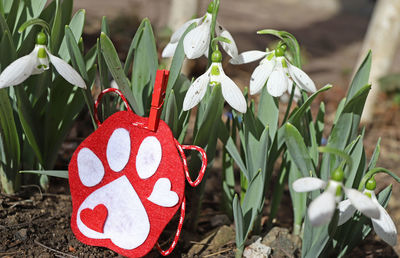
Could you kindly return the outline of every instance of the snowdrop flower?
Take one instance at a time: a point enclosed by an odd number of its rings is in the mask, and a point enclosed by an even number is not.
[[[308,75],[303,71],[290,63],[285,57],[286,45],[281,44],[273,51],[259,51],[255,50],[244,52],[229,61],[233,64],[242,64],[252,62],[257,60],[263,58],[252,74],[250,81],[250,94],[252,95],[256,94],[262,90],[263,86],[267,83],[267,89],[270,95],[277,97],[281,97],[285,91],[291,91],[293,80],[299,88],[309,92],[315,92],[316,88],[314,83]]]
[[[183,43],[185,55],[190,59],[194,59],[202,56],[203,55],[208,56],[209,47],[211,34],[210,29],[212,18],[212,13],[214,8],[214,4],[215,3],[211,2],[208,7],[207,12],[203,17],[190,20],[182,25],[171,37],[170,41],[164,49],[162,53],[162,57],[164,58],[173,56],[180,39],[186,30],[191,24],[195,23],[196,27],[186,34]],[[221,36],[225,38],[229,39],[230,43],[220,42],[223,49],[232,57],[236,57],[238,53],[237,47],[233,38],[230,33],[217,22],[215,28],[215,32],[217,36]]]
[[[79,74],[67,63],[63,60],[51,54],[46,47],[47,41],[47,36],[41,31],[37,36],[35,47],[31,53],[16,60],[4,69],[0,76],[0,89],[3,88],[20,84],[24,81],[31,75],[39,74],[49,69],[49,61],[53,64],[58,73],[67,81],[72,84],[82,88],[86,88],[86,84]]]
[[[380,214],[379,218],[371,218],[372,224],[375,231],[378,236],[387,243],[392,246],[395,246],[397,243],[397,232],[396,227],[394,223],[385,209],[381,206],[376,197],[374,191],[376,187],[376,182],[374,178],[372,178],[366,182],[366,189],[362,192],[370,198],[377,208]],[[338,206],[339,210],[339,226],[346,222],[352,217],[356,210],[348,198],[345,200],[340,202]]]
[[[212,63],[208,70],[204,74],[197,78],[189,88],[184,99],[183,106],[183,110],[187,111],[197,105],[201,100],[204,96],[207,90],[208,85],[212,86],[219,83],[221,86],[222,94],[224,98],[232,108],[242,113],[245,113],[247,109],[247,104],[245,99],[242,93],[236,84],[224,73],[221,62],[222,58],[222,54],[218,49],[212,53],[212,58],[211,56]]]
[[[308,208],[308,214],[310,221],[313,226],[319,226],[328,223],[331,219],[336,208],[336,204],[339,203],[342,198],[342,190],[343,190],[353,206],[368,217],[379,218],[379,211],[375,204],[368,197],[356,190],[345,188],[342,183],[344,177],[344,173],[342,169],[338,168],[332,174],[331,179],[327,182],[315,177],[306,177],[296,180],[292,185],[295,192],[307,192],[325,188],[325,191],[311,202]]]

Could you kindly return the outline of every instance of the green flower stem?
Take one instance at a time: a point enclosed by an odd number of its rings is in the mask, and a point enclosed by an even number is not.
[[[366,182],[376,174],[379,173],[385,173],[389,175],[399,183],[400,183],[400,177],[397,176],[397,175],[390,171],[384,168],[379,167],[377,168],[372,169],[365,174],[360,183],[358,189],[360,191],[362,191],[365,186]]]
[[[292,88],[292,90],[290,96],[287,108],[285,112],[284,118],[281,125],[284,125],[286,122],[289,116],[290,111],[294,96],[295,91],[295,87],[296,87],[293,83]]]
[[[211,64],[212,63],[211,58],[213,50],[213,41],[215,37],[215,31],[216,21],[219,10],[220,1],[218,0],[213,0],[214,5],[212,13],[212,19],[210,27],[210,39],[209,52],[208,56],[209,56],[207,69]]]
[[[279,179],[278,184],[274,189],[272,201],[270,214],[269,218],[267,222],[267,228],[271,228],[273,219],[275,218],[279,208],[282,198],[285,185],[288,179],[289,173],[288,169],[284,166],[286,166],[286,155],[284,155],[279,171],[281,171],[281,173]]]

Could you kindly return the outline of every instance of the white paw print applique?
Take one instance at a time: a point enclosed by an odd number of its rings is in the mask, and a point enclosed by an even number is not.
[[[82,142],[73,155],[69,167],[69,177],[73,208],[71,219],[71,226],[74,233],[79,240],[86,244],[107,247],[125,256],[134,257],[145,256],[156,244],[158,239],[164,228],[181,207],[181,217],[175,239],[168,251],[162,251],[168,255],[175,247],[182,225],[185,207],[184,195],[185,183],[185,175],[193,186],[197,185],[200,181],[205,168],[201,172],[199,177],[195,182],[191,182],[188,174],[185,155],[182,149],[195,149],[202,154],[203,162],[206,162],[204,150],[195,146],[181,146],[174,138],[171,131],[166,123],[160,121],[157,131],[153,132],[137,125],[146,124],[148,120],[136,115],[131,111],[120,111],[111,116],[100,125],[98,129]]]

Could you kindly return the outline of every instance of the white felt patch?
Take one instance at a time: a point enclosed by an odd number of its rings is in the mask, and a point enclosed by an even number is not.
[[[161,145],[157,138],[153,136],[149,136],[144,139],[139,148],[138,153],[136,159],[136,167],[138,175],[142,179],[146,179],[154,175],[161,161],[162,153]]]
[[[129,160],[131,148],[131,143],[129,133],[126,129],[122,128],[117,128],[112,134],[108,142],[106,152],[107,160],[110,167],[114,172],[119,172],[125,167]]]
[[[97,185],[103,179],[105,171],[101,161],[90,149],[86,148],[82,148],[79,152],[77,157],[77,161],[78,171],[79,177],[83,185],[90,187]]]
[[[130,250],[135,248],[144,243],[148,236],[150,231],[150,222],[146,211],[138,195],[126,176],[125,175],[98,189],[89,195],[80,206],[77,213],[77,225],[80,231],[87,237],[97,239],[110,239],[116,245],[121,248]],[[106,206],[108,211],[108,215],[103,228],[104,233],[100,233],[89,228],[83,223],[80,217],[81,211],[87,208],[94,209],[98,204],[102,204]]]
[[[158,179],[153,188],[153,190],[151,194],[148,198],[148,200],[160,206],[165,207],[172,207],[176,205],[178,203],[179,199],[178,194],[172,191],[171,190],[171,183],[169,179],[167,178],[161,178],[159,179]]]

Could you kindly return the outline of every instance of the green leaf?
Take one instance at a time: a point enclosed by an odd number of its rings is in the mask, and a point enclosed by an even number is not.
[[[319,94],[332,88],[332,85],[326,85],[310,96],[300,107],[296,112],[293,112],[288,121],[289,122],[294,125],[298,125],[301,119],[309,107],[311,106],[312,102]]]
[[[31,0],[30,2],[29,11],[31,15],[31,17],[35,18],[39,16],[43,10],[46,5],[47,0]]]
[[[68,26],[70,28],[74,38],[75,42],[78,42],[82,35],[84,26],[85,20],[86,11],[83,9],[79,9],[72,18]],[[59,56],[65,61],[68,62],[70,59],[69,53],[68,49],[66,35],[62,40],[61,45],[58,52]],[[57,52],[52,52],[55,53]]]
[[[132,91],[136,98],[138,104],[139,110],[137,110],[137,115],[143,115],[147,113],[146,110],[149,110],[151,99],[151,94],[153,90],[153,86],[155,81],[156,73],[158,66],[158,59],[156,46],[152,28],[149,20],[144,18],[144,25],[142,34],[135,49],[134,55],[133,68],[131,82]]]
[[[244,233],[245,231],[244,239],[246,239],[253,228],[256,217],[262,214],[262,210],[264,202],[264,180],[262,176],[261,170],[259,170],[251,181],[247,189],[244,200],[242,206],[243,215],[244,221]]]
[[[42,142],[39,132],[38,133],[39,128],[38,124],[40,120],[36,119],[37,115],[34,112],[27,96],[23,88],[19,86],[14,87],[16,94],[17,98],[18,110],[19,119],[20,121],[26,137],[36,156],[40,163],[40,164],[44,164],[44,160],[42,156],[42,150],[39,146],[38,142]]]
[[[62,39],[61,37],[62,27],[62,23],[61,25],[62,19],[62,10],[60,7],[60,1],[56,0],[56,11],[54,15],[54,18],[51,30],[50,39],[50,52],[53,53],[57,53],[59,46],[60,43]],[[63,57],[61,58],[65,60]]]
[[[216,121],[221,117],[223,101],[221,89],[221,84],[217,84],[212,90],[210,98],[208,101],[204,114],[204,118],[200,123],[193,142],[195,146],[196,145],[201,146],[205,146],[208,141],[210,137],[210,132],[216,125]],[[204,98],[203,101],[204,103]]]
[[[345,186],[349,188],[357,188],[360,182],[362,177],[364,176],[365,170],[366,161],[365,160],[365,153],[363,143],[364,137],[364,133],[359,137],[358,137],[354,146],[348,153],[352,162],[353,166],[349,168],[348,172],[347,173]]]
[[[101,52],[107,65],[111,73],[119,88],[122,92],[128,101],[135,113],[137,113],[137,110],[141,110],[131,90],[130,83],[123,70],[115,48],[111,41],[105,33],[101,33],[100,40]]]
[[[247,180],[250,180],[250,177],[245,165],[243,161],[232,138],[230,137],[229,137],[225,145],[226,150],[227,150],[238,166],[239,168],[243,173],[246,176]]]
[[[24,171],[20,171],[20,173],[29,173],[43,175],[51,176],[56,177],[68,179],[68,171],[62,170],[22,170]]]
[[[360,90],[362,88],[369,83],[369,77],[371,66],[372,58],[372,54],[370,50],[360,66],[351,83],[346,99],[346,103],[350,101]]]
[[[178,120],[179,113],[178,115],[178,110],[175,98],[174,91],[171,91],[167,102],[165,108],[166,111],[165,120],[164,120],[168,125],[171,129],[176,138],[179,132],[177,131],[178,127],[178,123],[179,119]]]
[[[143,30],[146,24],[146,20],[148,19],[143,19],[136,32],[131,42],[128,52],[125,62],[124,69],[125,75],[128,76],[130,68],[132,64],[134,53],[143,32]],[[104,33],[106,33],[108,37],[108,35],[105,31]]]
[[[239,199],[237,194],[235,194],[232,205],[233,207],[233,213],[235,225],[236,241],[237,248],[243,248],[244,246],[245,239],[244,238],[244,220],[242,210]]]
[[[288,160],[291,162],[287,162],[287,168],[285,169],[289,170],[288,186],[292,200],[292,204],[294,217],[294,224],[293,233],[299,235],[301,230],[302,224],[303,219],[306,213],[307,205],[306,207],[307,193],[299,193],[293,190],[292,186],[293,182],[302,177],[303,177],[302,173],[297,169],[297,166],[294,166],[289,152],[288,154]]]
[[[318,145],[321,144],[322,144],[322,140],[324,128],[325,106],[326,105],[322,102],[321,101],[320,106],[316,119],[315,124],[315,134],[316,140]]]
[[[101,32],[105,33],[108,37],[110,35],[110,31],[107,19],[104,15],[102,18],[101,27]]]
[[[298,130],[294,126],[289,123],[286,123],[285,128],[285,142],[292,159],[295,163],[297,167],[304,177],[308,177],[314,175],[315,175],[315,168],[312,159],[301,135]]]
[[[376,167],[376,164],[378,160],[380,152],[380,146],[381,138],[379,138],[376,145],[373,153],[369,164],[367,170],[368,171]]]
[[[19,169],[21,152],[20,147],[20,142],[13,111],[7,89],[0,89],[0,131],[1,141],[3,146],[5,158],[6,160],[3,162],[15,171],[15,169]],[[0,154],[0,160],[2,155]]]
[[[269,132],[271,139],[274,139],[275,135],[277,131],[279,118],[279,103],[278,99],[273,97],[268,93],[267,88],[268,87],[263,87],[260,97],[260,99],[258,107],[258,118],[262,123],[264,126],[268,125],[269,127]]]

